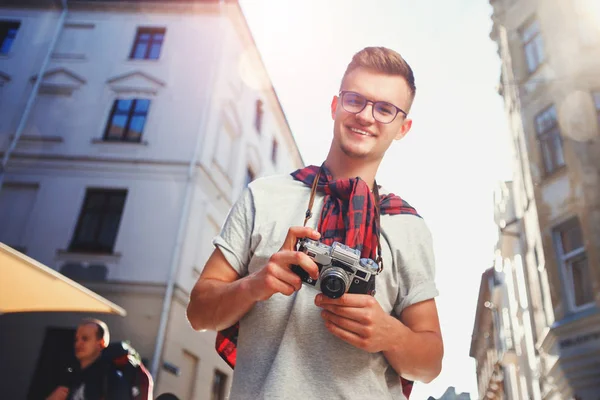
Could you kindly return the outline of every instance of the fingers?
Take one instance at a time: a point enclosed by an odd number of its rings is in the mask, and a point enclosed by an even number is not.
[[[319,273],[318,268],[316,264],[307,254],[300,252],[296,251],[282,250],[275,254],[271,257],[270,261],[279,265],[283,267],[287,270],[291,272],[289,269],[292,265],[297,265],[307,272],[312,279],[318,279]],[[297,275],[292,272],[293,276],[298,276]]]
[[[322,318],[326,321],[332,323],[346,331],[351,332],[363,338],[370,337],[372,333],[372,326],[364,324],[355,320],[344,317],[324,309],[321,313]]]
[[[368,347],[368,343],[367,339],[356,333],[341,327],[332,321],[326,319],[325,324],[326,328],[334,335],[348,343],[360,349],[366,350]]]
[[[264,283],[267,290],[271,295],[275,293],[281,293],[288,296],[292,295],[296,290],[299,290],[299,286],[292,285],[272,275],[268,275],[265,279]]]
[[[360,308],[346,307],[330,305],[322,305],[322,309],[334,314],[347,319],[352,320],[364,325],[366,324],[370,324],[373,322],[370,313],[364,308]]]
[[[314,240],[318,240],[320,237],[320,233],[312,228],[306,227],[291,227],[288,231],[288,233],[280,250],[294,250],[297,240],[301,238],[308,238]]]
[[[373,306],[377,304],[376,300],[373,296],[362,294],[354,294],[346,293],[339,298],[335,299],[330,298],[321,294],[317,295],[315,299],[315,303],[317,306],[332,305],[343,307],[365,308]]]
[[[289,269],[284,267],[282,267],[275,262],[269,262],[265,267],[266,272],[267,276],[271,276],[284,283],[289,286],[291,286],[293,290],[299,290],[302,283],[300,277]]]

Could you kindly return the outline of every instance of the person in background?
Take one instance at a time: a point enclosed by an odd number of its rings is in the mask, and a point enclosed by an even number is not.
[[[64,382],[61,382],[47,398],[47,400],[128,400],[132,397],[126,382],[110,366],[107,360],[102,359],[102,352],[108,345],[110,338],[108,326],[102,321],[89,318],[81,321],[76,330],[74,347],[75,355],[79,365],[70,372]]]

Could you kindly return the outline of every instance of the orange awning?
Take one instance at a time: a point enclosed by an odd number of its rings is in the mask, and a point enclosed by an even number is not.
[[[49,311],[54,312],[73,312],[108,313],[126,316],[126,311],[122,308],[56,271],[19,252],[0,242],[0,313],[33,312]]]

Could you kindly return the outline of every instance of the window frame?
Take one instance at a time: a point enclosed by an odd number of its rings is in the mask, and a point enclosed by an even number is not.
[[[4,19],[0,21],[0,56],[6,56],[11,54],[13,47],[22,24],[21,20]],[[6,51],[2,51],[2,49],[5,45],[6,40],[9,38],[9,35],[12,30],[15,30],[14,34],[11,39],[10,45]]]
[[[130,60],[149,60],[154,61],[160,59],[165,41],[166,33],[166,27],[152,27],[146,26],[144,27],[137,27],[136,33],[129,57]],[[141,39],[141,35],[148,34],[150,35],[145,52],[143,57],[136,57],[137,49],[138,47],[144,40]],[[158,54],[156,58],[151,58],[150,55],[154,44],[158,44],[159,43],[160,45]],[[155,35],[162,35],[162,39],[156,41]]]
[[[540,67],[544,63],[546,58],[544,42],[538,18],[533,17],[526,22],[519,28],[519,34],[527,69],[529,75],[533,75]],[[536,29],[531,37],[528,34],[528,30],[535,25]],[[531,56],[536,64],[532,67],[530,64]]]
[[[213,375],[211,387],[211,400],[223,400],[226,398],[227,384],[228,378],[229,378],[227,374],[218,369],[215,369]],[[217,376],[223,378],[217,382]],[[218,389],[215,388],[218,383]]]
[[[536,139],[539,144],[541,159],[545,176],[549,176],[560,170],[566,166],[564,154],[564,144],[559,123],[555,105],[553,104],[543,109],[534,116],[534,129],[536,133]],[[552,114],[553,124],[545,127],[542,121],[543,117],[551,113]],[[548,161],[546,152],[547,148],[553,151],[550,153],[551,159]],[[559,144],[559,149],[557,149],[556,140]]]
[[[80,210],[76,226],[68,248],[70,252],[91,253],[114,254],[114,248],[127,199],[128,193],[127,189],[88,188],[87,188],[85,194]],[[109,204],[111,196],[123,196],[122,206],[119,212],[119,220],[116,226],[116,231],[112,242],[109,246],[105,246],[100,243],[99,238],[102,226],[107,216],[111,214],[111,208]],[[90,212],[98,214],[88,203],[93,195],[104,194],[104,200],[99,212],[100,216],[100,220],[97,225],[92,242],[86,242],[79,237],[82,233],[84,226],[84,219]]]
[[[271,156],[271,160],[274,165],[278,164],[277,163],[279,147],[279,143],[276,138],[273,138],[272,141]]]
[[[258,99],[257,98],[255,105],[255,118],[254,125],[258,133],[261,134],[264,120],[264,107],[263,109],[264,104],[262,100]]]
[[[590,286],[587,288],[590,292],[591,298],[589,302],[579,305],[576,304],[576,285],[574,280],[573,267],[575,263],[583,260],[588,261],[587,253],[579,218],[572,217],[552,228],[552,238],[561,277],[561,282],[563,297],[566,303],[566,314],[572,314],[586,309],[595,305],[594,292],[591,283],[590,267],[588,262],[585,272],[589,279],[583,279],[583,282],[587,282]],[[581,238],[581,242],[580,246],[565,253],[564,248],[564,244],[561,238],[565,232],[576,227]]]
[[[105,142],[114,142],[118,143],[122,142],[131,143],[138,143],[142,142],[142,139],[149,115],[152,102],[152,100],[148,98],[118,98],[114,100],[104,131],[102,140]],[[123,128],[123,132],[120,136],[119,139],[109,136],[110,129],[113,125],[113,118],[117,115],[126,115],[127,119]],[[139,137],[130,138],[129,134],[133,118],[144,116],[144,122]],[[131,105],[126,113],[121,113],[118,107],[119,101],[131,101]],[[148,106],[146,110],[141,112],[135,110],[139,100],[148,101]]]

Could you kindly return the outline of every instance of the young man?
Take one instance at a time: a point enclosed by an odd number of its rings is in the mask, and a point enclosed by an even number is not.
[[[398,53],[385,48],[365,48],[354,56],[343,77],[339,95],[333,98],[331,109],[334,124],[332,144],[322,167],[307,167],[290,175],[258,179],[251,183],[231,210],[220,234],[213,242],[216,246],[191,294],[187,314],[193,329],[224,330],[239,321],[236,363],[231,392],[231,399],[246,398],[326,399],[335,398],[407,398],[405,380],[431,381],[440,373],[443,347],[434,297],[438,294],[434,281],[434,264],[430,233],[424,222],[409,205],[376,185],[376,173],[386,151],[394,141],[404,138],[413,123],[407,116],[415,94],[414,76],[410,67]],[[308,255],[297,250],[296,245],[300,238],[318,240],[330,246],[335,240],[360,250],[361,256],[383,261],[384,268],[375,279],[376,295],[346,293],[338,299],[331,299],[311,288],[302,287],[301,280],[290,268],[297,264],[315,279],[319,276],[318,267]],[[310,202],[313,216],[305,227],[301,225]],[[316,178],[318,182],[313,192],[312,184]]]
[[[107,398],[119,400],[130,399],[128,386],[117,375],[113,376],[105,361],[101,357],[103,350],[108,346],[110,335],[107,325],[102,321],[95,319],[84,319],[77,327],[74,346],[75,355],[80,367],[69,373],[64,382],[55,389],[47,399],[52,400],[98,400]]]

